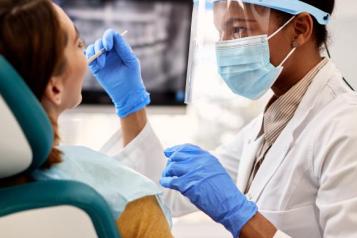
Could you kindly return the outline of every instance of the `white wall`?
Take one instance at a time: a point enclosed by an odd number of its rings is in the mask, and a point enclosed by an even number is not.
[[[332,58],[340,69],[344,75],[347,80],[357,89],[357,57],[356,59],[357,51],[357,0],[336,0],[336,10],[333,16],[330,27],[330,43]]]

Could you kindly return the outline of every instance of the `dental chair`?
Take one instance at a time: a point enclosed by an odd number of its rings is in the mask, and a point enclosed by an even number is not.
[[[21,185],[6,187],[0,187],[0,238],[7,238],[64,238],[90,238],[94,237],[105,238],[120,238],[114,219],[107,204],[99,194],[87,185],[71,181],[47,181],[45,182],[32,182]],[[46,160],[53,144],[53,131],[48,118],[42,107],[25,83],[8,62],[0,55],[0,180],[22,174],[29,174],[40,167]]]

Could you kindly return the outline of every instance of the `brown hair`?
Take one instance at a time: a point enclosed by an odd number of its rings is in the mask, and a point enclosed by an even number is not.
[[[55,8],[50,0],[0,0],[0,52],[13,66],[22,77],[40,102],[51,77],[62,73],[65,67],[64,50],[67,43],[67,38],[60,24]],[[46,163],[43,167],[49,167],[53,164],[61,162],[61,152],[54,147],[59,141],[57,122],[50,118],[54,129],[54,145]]]

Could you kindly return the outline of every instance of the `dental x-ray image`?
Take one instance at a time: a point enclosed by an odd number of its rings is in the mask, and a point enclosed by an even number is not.
[[[151,93],[152,99],[152,104],[163,105],[183,104],[187,66],[188,50],[191,22],[192,4],[191,0],[152,1],[134,0],[58,0],[57,3],[61,5],[74,22],[78,29],[83,40],[88,44],[94,43],[96,39],[101,37],[106,29],[111,28],[119,32],[129,31],[124,37],[129,43],[140,60],[142,72],[142,76],[147,89]],[[111,102],[94,78],[88,72],[83,89],[84,103],[107,103]]]

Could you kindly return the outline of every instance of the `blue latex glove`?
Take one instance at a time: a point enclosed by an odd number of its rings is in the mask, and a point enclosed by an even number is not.
[[[244,195],[239,191],[231,178],[216,158],[212,155],[196,146],[190,145],[182,145],[167,149],[164,154],[169,158],[167,166],[164,170],[160,181],[161,185],[167,188],[174,189],[180,192],[191,200],[191,202],[208,215],[214,220],[224,225],[226,229],[230,231],[234,237],[238,237],[242,228],[257,212],[257,207],[255,203],[248,201]]]
[[[150,103],[150,97],[146,90],[141,77],[141,72],[139,60],[134,54],[131,48],[119,34],[109,28],[104,34],[103,38],[98,40],[87,48],[86,55],[88,59],[99,51],[105,49],[106,53],[99,57],[89,65],[89,68],[100,84],[110,96],[115,106],[117,114],[122,118],[140,110]]]

